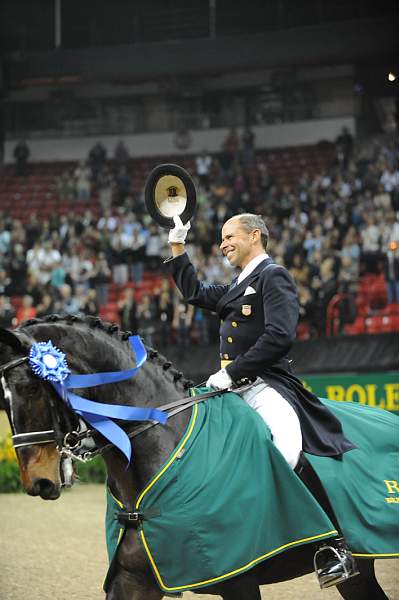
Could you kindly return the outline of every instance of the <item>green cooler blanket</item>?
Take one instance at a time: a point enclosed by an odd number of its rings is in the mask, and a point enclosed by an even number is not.
[[[144,520],[138,534],[160,588],[170,594],[203,587],[234,576],[277,554],[295,546],[321,541],[337,534],[328,518],[273,444],[269,431],[261,418],[236,394],[227,392],[194,406],[188,427],[178,446],[163,466],[138,497],[135,507],[143,512]],[[399,557],[399,422],[397,416],[378,409],[323,400],[342,422],[345,434],[360,447],[345,454],[342,461],[333,459],[308,456],[325,484],[348,542],[355,554],[361,556]],[[113,517],[122,506],[108,492],[107,539],[110,560],[114,554],[122,532]]]

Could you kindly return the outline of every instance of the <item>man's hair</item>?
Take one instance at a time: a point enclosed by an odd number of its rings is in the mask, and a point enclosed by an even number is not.
[[[264,249],[265,249],[266,251],[269,237],[269,233],[265,223],[262,216],[254,214],[248,213],[242,213],[237,216],[243,229],[249,233],[250,233],[255,229],[259,229],[261,233],[261,242]]]

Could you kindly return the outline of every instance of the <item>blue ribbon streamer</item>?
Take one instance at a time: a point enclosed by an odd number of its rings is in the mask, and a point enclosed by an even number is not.
[[[73,389],[92,387],[125,380],[133,377],[144,363],[147,357],[146,349],[138,336],[130,336],[129,341],[136,358],[136,367],[124,371],[100,373],[84,375],[69,375],[62,383],[51,381],[54,388],[63,399],[67,399],[72,409],[80,415],[94,428],[113,444],[120,449],[130,464],[131,456],[131,445],[128,435],[115,423],[110,419],[132,420],[136,421],[153,420],[162,424],[166,423],[168,416],[166,412],[151,408],[144,408],[119,405],[104,404],[83,398],[67,390]]]

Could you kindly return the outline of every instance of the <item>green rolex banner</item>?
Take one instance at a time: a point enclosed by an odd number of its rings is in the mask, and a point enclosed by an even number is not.
[[[232,577],[289,548],[326,539],[336,534],[331,522],[273,444],[269,432],[261,418],[233,392],[204,401],[194,407],[189,425],[180,443],[164,465],[137,498],[136,508],[144,514],[144,520],[137,534],[150,563],[159,586],[165,592],[171,594],[202,587]],[[399,423],[397,417],[387,412],[353,404],[342,404],[326,400],[326,404],[342,421],[345,434],[360,447],[347,453],[340,460],[308,456],[325,484],[350,547],[357,556],[399,557]],[[120,509],[116,500],[108,494],[108,518]],[[115,528],[113,540],[108,536],[109,547],[115,548],[119,527]]]
[[[335,373],[318,375],[308,374],[298,375],[306,387],[319,397],[325,398],[342,402],[356,402],[361,404],[384,409],[397,414],[399,417],[399,372],[392,372],[386,372],[361,374],[353,373]]]

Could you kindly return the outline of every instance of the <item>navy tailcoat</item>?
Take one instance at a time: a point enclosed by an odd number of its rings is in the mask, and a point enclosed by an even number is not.
[[[198,280],[194,267],[185,253],[167,262],[173,277],[185,300],[194,305],[218,313],[221,320],[220,331],[220,361],[234,382],[244,379],[255,379],[259,376],[286,399],[297,412],[301,426],[304,451],[315,455],[339,457],[343,453],[356,447],[343,434],[340,421],[292,374],[287,354],[295,338],[299,309],[296,287],[289,273],[283,266],[277,265],[270,258],[266,258],[238,286],[236,278],[230,285],[211,285]]]

